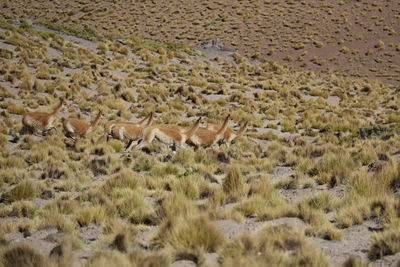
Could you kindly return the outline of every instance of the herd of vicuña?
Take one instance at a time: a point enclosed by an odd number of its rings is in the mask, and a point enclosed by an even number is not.
[[[248,125],[248,121],[236,132],[229,129],[229,121],[233,118],[228,114],[222,126],[209,123],[203,124],[203,120],[200,116],[191,126],[185,127],[172,124],[168,124],[152,125],[155,114],[151,111],[145,118],[140,121],[135,123],[129,122],[109,121],[104,124],[105,136],[108,141],[110,137],[122,141],[126,139],[129,141],[124,151],[130,151],[136,142],[136,149],[139,149],[149,144],[155,139],[176,150],[186,145],[193,147],[196,150],[200,147],[208,148],[216,144],[225,144],[228,146],[234,139],[242,134],[246,131]],[[35,112],[25,114],[22,118],[22,123],[25,128],[29,130],[35,135],[44,134],[53,129],[57,130],[53,125],[56,116],[63,107],[68,105],[65,100],[61,100],[52,113],[41,113]],[[76,141],[76,137],[84,137],[92,131],[98,124],[102,115],[105,115],[100,109],[98,114],[91,124],[76,118],[68,118],[63,121],[63,127],[66,137]]]

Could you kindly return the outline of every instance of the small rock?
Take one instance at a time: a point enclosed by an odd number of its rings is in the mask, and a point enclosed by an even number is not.
[[[219,152],[217,155],[217,159],[219,162],[228,163],[230,162],[230,159],[227,153],[225,152]]]
[[[124,40],[120,39],[117,39],[116,41],[124,45],[125,45],[125,44]]]
[[[31,236],[31,233],[28,231],[24,231],[23,234],[24,238]]]
[[[48,190],[46,190],[42,192],[40,196],[41,199],[47,200],[52,198],[53,196],[53,195],[52,191]]]
[[[382,153],[378,153],[378,156],[379,160],[386,161],[390,160],[388,159],[390,158],[386,155],[388,154]]]
[[[49,242],[56,243],[60,243],[62,239],[63,239],[65,234],[62,232],[56,232],[58,233],[54,233],[47,235],[49,236],[46,236],[44,240],[48,241]]]

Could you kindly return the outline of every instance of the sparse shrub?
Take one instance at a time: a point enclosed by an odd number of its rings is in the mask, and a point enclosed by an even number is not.
[[[384,50],[385,48],[384,42],[381,40],[379,40],[375,46],[375,48],[376,48],[380,50]]]
[[[305,48],[305,45],[302,43],[298,43],[300,44],[296,44],[293,48],[296,50],[300,50]]]
[[[274,191],[267,195],[262,192],[267,192],[270,190],[265,190],[264,186],[259,185],[261,191],[257,192],[252,188],[249,193],[253,191],[252,195],[248,198],[239,203],[234,209],[240,212],[246,217],[256,217],[258,221],[270,220],[273,219],[288,216],[295,216],[296,213],[292,206],[286,203],[280,196],[278,192]]]
[[[99,43],[97,47],[97,49],[104,52],[108,50],[108,48],[107,44],[103,43]]]
[[[156,252],[147,253],[143,253],[142,250],[136,250],[130,255],[131,261],[132,259],[133,264],[137,264],[134,266],[169,266],[171,263],[171,258],[169,254],[162,251],[160,252],[156,251]]]
[[[21,80],[20,85],[19,83],[19,88],[30,91],[31,90],[33,89],[34,85],[34,83],[32,79],[31,75],[30,75],[23,77]]]
[[[377,160],[377,155],[374,148],[370,146],[363,146],[363,147],[360,152],[359,157],[359,159],[362,165],[367,165]]]
[[[343,52],[341,53],[346,54],[350,52],[350,49],[347,47],[343,46],[340,50],[340,52]]]

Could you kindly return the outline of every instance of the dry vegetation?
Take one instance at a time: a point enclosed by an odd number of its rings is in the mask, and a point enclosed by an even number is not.
[[[362,258],[350,258],[346,263],[355,265],[370,261],[379,264],[395,264],[400,251],[400,137],[400,95],[398,89],[376,80],[349,78],[330,72],[297,71],[274,63],[251,64],[246,58],[235,53],[226,59],[221,57],[207,60],[191,49],[179,50],[139,43],[124,45],[115,41],[92,42],[62,34],[39,31],[26,23],[15,26],[2,21],[0,32],[0,191],[0,261],[6,266],[16,266],[24,263],[43,266],[70,266],[71,262],[89,266],[164,266],[187,260],[199,265],[282,265],[293,266],[302,265],[325,266],[341,264],[351,255]],[[177,124],[188,127],[197,116],[220,125],[229,112],[234,119],[230,124],[236,130],[248,120],[250,129],[230,146],[220,145],[205,149],[182,148],[177,153],[155,141],[142,150],[135,150],[129,155],[121,153],[125,142],[103,138],[103,127],[106,120],[137,121],[152,111],[156,114],[154,124]],[[54,125],[58,130],[39,137],[24,133],[21,122],[23,113],[34,111],[51,112],[61,96],[70,104],[60,111]],[[51,8],[45,7],[49,16],[59,17],[75,25],[80,19],[98,21],[99,12],[125,20],[127,13],[120,13],[122,5],[115,11],[110,3],[101,8],[88,3],[76,11],[77,3],[64,1],[70,8],[57,8],[61,13],[56,16]],[[61,133],[63,118],[76,118],[89,122],[97,115],[99,109],[106,115],[86,138],[73,142]],[[21,11],[13,7],[18,1],[2,3],[2,9],[11,17]],[[25,12],[33,16],[39,16],[41,3]],[[242,6],[231,5],[235,13],[246,14]],[[272,0],[262,2],[274,9],[283,9],[280,5],[272,5]],[[223,2],[217,2],[204,7],[212,11]],[[388,48],[377,42],[374,53]],[[99,22],[106,32],[115,26],[110,25]],[[299,5],[296,1],[285,1],[286,5],[295,7]],[[203,22],[194,20],[193,25],[205,26]],[[293,47],[300,51],[309,43]],[[172,15],[183,9],[176,7]],[[131,31],[141,30],[138,24]],[[140,6],[147,2],[134,2]],[[354,2],[363,7],[364,2]],[[325,46],[315,41],[315,46]]]
[[[364,0],[352,1],[334,0],[330,1],[304,0],[267,1],[261,0],[233,1],[194,1],[183,3],[177,0],[165,1],[158,0],[152,1],[94,1],[86,0],[64,1],[33,1],[28,3],[22,0],[13,1],[7,0],[0,5],[0,14],[5,19],[29,19],[56,29],[86,38],[117,38],[130,39],[135,47],[143,45],[141,39],[155,42],[164,41],[166,46],[173,47],[175,43],[190,45],[198,45],[217,37],[225,44],[237,49],[239,53],[253,59],[271,59],[283,64],[313,70],[333,69],[343,74],[355,77],[372,77],[398,85],[400,79],[400,41],[398,36],[400,29],[399,2],[394,0],[382,0],[374,1]],[[112,47],[124,54],[129,53],[126,48]],[[0,54],[10,57],[10,52],[1,50]],[[110,47],[102,44],[98,48],[104,51]],[[204,82],[195,78],[194,82]]]

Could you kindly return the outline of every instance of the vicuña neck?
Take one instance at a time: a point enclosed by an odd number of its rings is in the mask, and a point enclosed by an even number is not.
[[[139,126],[142,126],[145,122],[148,118],[149,119],[152,113],[149,113],[146,117],[137,123]]]
[[[216,134],[219,135],[224,133],[228,125],[229,119],[230,119],[230,115],[228,115],[224,122],[224,123],[220,129],[218,130]]]
[[[239,131],[236,132],[237,136],[241,135],[247,128],[248,124],[248,122],[245,122],[245,123]]]
[[[201,118],[199,118],[193,126],[184,133],[187,135],[188,139],[189,138],[192,136],[199,127],[200,125]]]
[[[57,113],[61,110],[63,103],[62,99],[61,101],[55,109],[51,114],[53,116],[57,115]]]
[[[150,126],[152,123],[154,117],[153,116],[153,112],[151,112],[150,115],[150,117],[148,121],[147,126]]]
[[[98,123],[100,119],[101,115],[101,112],[99,112],[97,116],[93,122],[90,126],[93,127],[95,127]]]

